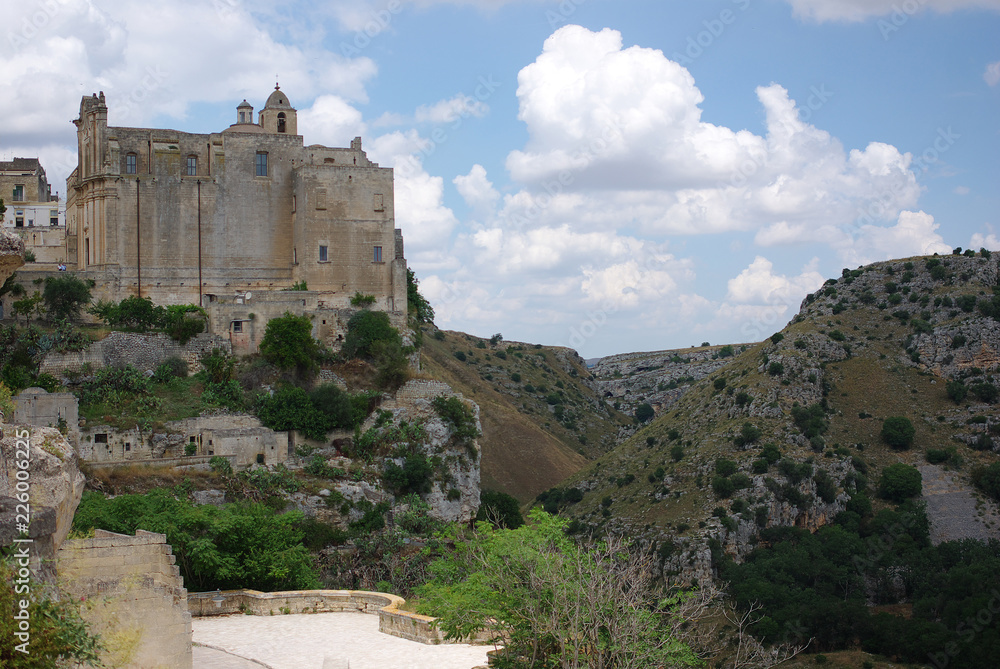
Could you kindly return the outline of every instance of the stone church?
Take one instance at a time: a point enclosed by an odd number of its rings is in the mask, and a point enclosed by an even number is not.
[[[406,321],[406,268],[401,231],[394,227],[393,170],[369,161],[357,137],[348,149],[304,144],[295,112],[286,94],[277,85],[258,114],[245,99],[236,109],[236,122],[219,133],[199,134],[151,128],[108,127],[108,106],[103,93],[83,97],[76,123],[78,139],[78,165],[67,180],[67,239],[68,269],[95,281],[97,298],[119,300],[132,294],[150,298],[157,304],[200,304],[210,312],[212,331],[229,336],[236,350],[255,350],[267,319],[289,311],[314,317],[316,337],[334,342],[342,332],[342,311],[356,292],[376,297],[374,308],[388,312],[399,326]]]

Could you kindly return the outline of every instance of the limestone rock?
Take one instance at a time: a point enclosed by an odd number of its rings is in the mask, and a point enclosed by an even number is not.
[[[31,515],[29,537],[33,539],[32,556],[36,562],[34,572],[44,579],[52,578],[55,553],[70,531],[74,514],[82,496],[85,480],[77,465],[76,456],[72,447],[58,430],[51,428],[30,428],[5,425],[3,438],[0,444],[0,504],[0,545],[8,545],[17,537],[18,487],[18,463],[24,459],[19,456],[27,441],[29,461],[27,482]]]
[[[18,236],[8,232],[0,230],[0,285],[20,267],[24,264],[24,241]]]

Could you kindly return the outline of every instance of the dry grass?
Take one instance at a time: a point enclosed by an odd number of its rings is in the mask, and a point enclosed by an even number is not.
[[[128,465],[110,468],[94,468],[81,463],[81,470],[87,479],[87,488],[109,494],[143,494],[157,488],[173,487],[188,481],[198,490],[222,487],[222,482],[218,476],[211,472],[181,470],[167,466]]]

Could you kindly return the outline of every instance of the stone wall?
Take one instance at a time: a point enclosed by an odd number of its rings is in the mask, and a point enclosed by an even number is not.
[[[251,590],[236,590],[221,592],[193,593],[188,596],[188,607],[191,615],[195,617],[243,613],[254,615],[274,615],[312,613],[353,612],[379,615],[379,632],[425,644],[459,643],[445,639],[443,634],[434,625],[435,618],[401,610],[406,600],[393,594],[362,591],[333,590],[291,591],[267,593]],[[465,640],[460,643],[487,643],[486,635],[469,641]]]
[[[171,463],[177,465],[194,463],[196,457],[205,460],[217,455],[229,458],[235,468],[245,468],[258,462],[258,456],[262,456],[265,464],[271,465],[287,461],[288,454],[288,433],[275,432],[263,426],[257,418],[248,414],[231,415],[205,416],[169,422],[158,432],[145,432],[137,428],[118,430],[106,425],[89,426],[84,432],[79,444],[79,457],[88,463],[145,464],[164,465]],[[195,451],[191,456],[186,455],[192,443]]]
[[[94,343],[83,351],[64,353],[49,353],[42,362],[40,372],[60,376],[64,371],[81,372],[87,363],[94,370],[110,366],[122,366],[129,364],[141,370],[155,370],[158,365],[169,357],[180,357],[188,362],[190,373],[201,370],[200,357],[218,347],[230,354],[231,347],[227,338],[207,333],[198,334],[184,346],[163,333],[150,334],[114,332],[102,340]]]
[[[135,537],[97,530],[93,539],[66,540],[58,552],[57,570],[64,592],[88,604],[81,608],[82,615],[102,637],[107,648],[102,659],[107,665],[130,669],[190,669],[192,665],[191,642],[191,615],[187,609],[187,593],[170,547],[164,535],[137,530]]]
[[[25,390],[13,398],[16,405],[14,416],[14,422],[21,424],[42,427],[50,427],[59,428],[60,420],[64,421],[70,443],[76,447],[79,443],[79,432],[78,399],[71,393],[49,393],[42,388],[32,387]]]

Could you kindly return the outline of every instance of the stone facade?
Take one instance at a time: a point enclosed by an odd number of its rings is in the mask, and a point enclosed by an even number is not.
[[[31,386],[14,397],[15,405],[14,422],[25,425],[56,428],[63,426],[70,443],[76,446],[79,442],[78,399],[71,393],[50,393],[41,388]]]
[[[106,665],[134,669],[190,669],[192,665],[191,638],[191,615],[187,609],[187,592],[165,535],[138,530],[134,537],[96,530],[94,538],[68,540],[59,548],[57,567],[61,586],[69,595],[86,603],[81,609],[82,614],[104,641],[106,650],[102,659]]]
[[[159,464],[184,465],[186,458],[192,458],[191,465],[216,455],[228,458],[235,469],[244,469],[256,463],[271,465],[284,462],[288,459],[289,445],[288,432],[275,432],[262,426],[258,419],[249,415],[223,415],[193,418],[165,423],[162,431],[149,432],[134,428],[127,430],[117,430],[105,425],[90,426],[84,431],[79,448],[79,457],[86,462],[103,465],[122,464]]]
[[[78,119],[78,165],[68,180],[67,225],[70,269],[99,274],[111,300],[138,293],[160,304],[209,304],[210,299],[282,290],[303,281],[327,308],[347,307],[354,292],[375,295],[377,308],[406,315],[406,274],[400,233],[394,227],[393,171],[369,161],[358,137],[348,149],[305,144],[297,129],[296,113],[283,92],[275,88],[255,124],[253,109],[246,101],[237,108],[237,123],[219,133],[195,134],[163,129],[108,127],[108,108],[103,94],[83,98]],[[213,322],[216,333],[232,327],[229,321]]]

